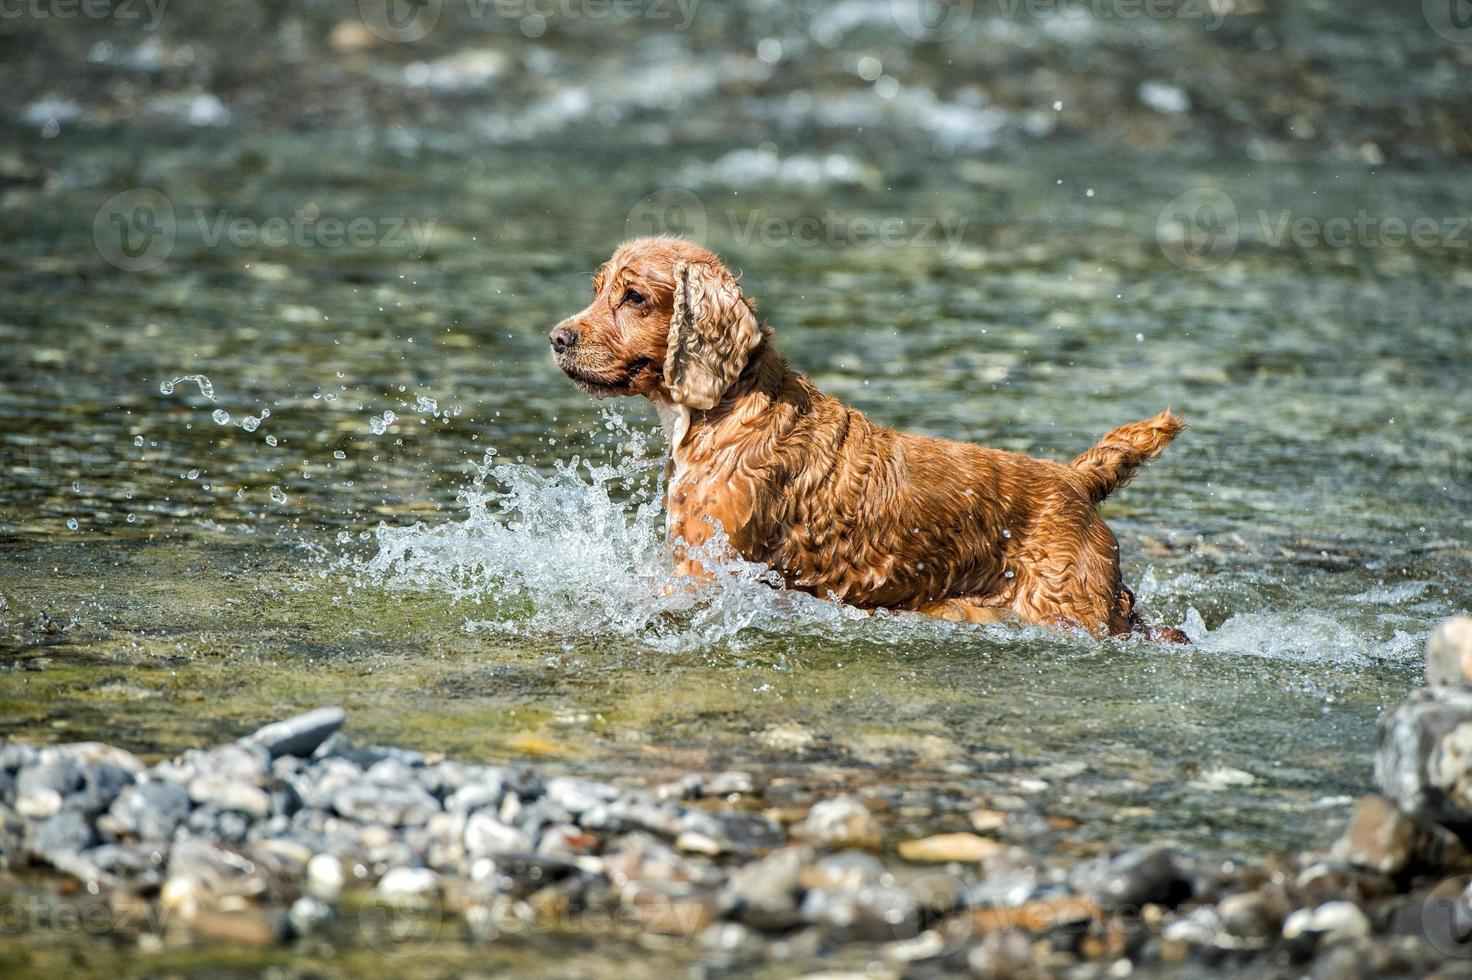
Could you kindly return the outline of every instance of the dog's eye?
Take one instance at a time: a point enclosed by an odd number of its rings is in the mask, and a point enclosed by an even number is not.
[[[641,306],[645,301],[643,294],[634,289],[627,289],[622,300],[635,306]]]

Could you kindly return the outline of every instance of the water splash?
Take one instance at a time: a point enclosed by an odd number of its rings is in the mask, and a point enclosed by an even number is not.
[[[470,486],[459,495],[466,519],[441,525],[380,526],[376,534],[377,553],[357,567],[361,582],[396,589],[443,593],[474,607],[465,624],[471,630],[518,635],[537,633],[565,638],[621,635],[661,650],[697,649],[724,642],[736,647],[760,633],[831,635],[835,629],[902,621],[895,616],[872,616],[838,603],[774,588],[781,580],[767,567],[722,555],[723,534],[692,553],[715,577],[697,590],[674,575],[661,527],[662,445],[650,446],[660,439],[631,427],[620,415],[605,412],[606,460],[596,461],[575,456],[544,473],[522,463],[499,462],[494,450],[488,451]]]
[[[159,390],[162,395],[172,395],[179,384],[192,381],[196,383],[201,394],[210,401],[216,401],[215,391],[210,378],[202,374],[193,374],[176,377],[171,380],[160,384]]]

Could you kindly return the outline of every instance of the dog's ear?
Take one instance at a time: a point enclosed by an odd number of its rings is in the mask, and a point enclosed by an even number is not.
[[[749,353],[759,344],[762,334],[753,310],[744,299],[736,279],[717,264],[680,262],[676,264],[673,312],[670,323],[664,376],[674,402],[695,409],[708,409],[714,407],[745,366]]]

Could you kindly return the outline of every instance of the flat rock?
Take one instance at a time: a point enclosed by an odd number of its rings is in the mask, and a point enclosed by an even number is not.
[[[913,862],[976,862],[984,860],[1002,851],[1005,847],[995,840],[968,833],[950,833],[902,842],[897,847],[900,857]]]
[[[345,711],[339,707],[323,707],[280,721],[266,725],[240,741],[263,746],[273,758],[285,755],[303,757],[309,756],[345,723]]]
[[[1423,829],[1383,796],[1372,795],[1361,798],[1357,803],[1344,832],[1334,847],[1334,855],[1352,864],[1385,874],[1396,874],[1406,867],[1417,850]]]

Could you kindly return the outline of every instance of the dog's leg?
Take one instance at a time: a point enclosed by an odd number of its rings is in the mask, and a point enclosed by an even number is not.
[[[1011,609],[981,605],[980,600],[969,597],[958,597],[927,604],[919,608],[917,612],[952,622],[993,623],[1014,621],[1018,618]]]

